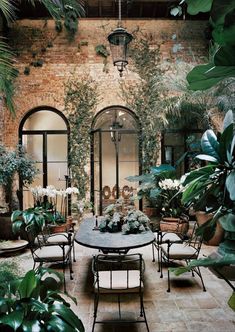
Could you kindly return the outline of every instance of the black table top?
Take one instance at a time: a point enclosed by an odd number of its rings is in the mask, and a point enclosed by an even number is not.
[[[94,218],[90,217],[92,218],[87,218],[81,223],[80,227],[75,236],[75,241],[81,245],[92,248],[100,249],[104,252],[119,252],[123,251],[126,252],[131,249],[142,247],[148,245],[154,241],[155,237],[153,233],[150,229],[144,232],[136,234],[130,234],[126,235],[121,232],[112,233],[108,232],[101,232],[98,230],[94,230]]]

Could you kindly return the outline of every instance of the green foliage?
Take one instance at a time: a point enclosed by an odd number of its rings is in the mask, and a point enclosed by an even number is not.
[[[166,114],[168,99],[166,98],[163,82],[163,75],[165,71],[162,67],[162,63],[160,55],[160,47],[151,48],[147,39],[143,39],[139,40],[136,40],[136,43],[132,43],[132,49],[129,51],[134,64],[134,69],[140,77],[140,81],[134,85],[128,83],[128,87],[124,82],[121,86],[123,98],[129,108],[135,111],[140,121],[142,129],[139,139],[142,145],[142,168],[145,173],[150,167],[155,165],[158,158],[158,151],[160,151],[160,140],[158,136],[166,121]]]
[[[234,231],[235,197],[235,162],[234,158],[235,154],[235,148],[234,127],[233,112],[229,111],[226,115],[224,121],[224,131],[217,136],[212,130],[208,130],[202,135],[201,142],[202,154],[196,156],[201,160],[207,161],[207,165],[191,172],[187,175],[183,185],[185,186],[182,199],[185,204],[193,205],[195,210],[205,210],[208,212],[215,212],[213,219],[199,228],[199,231],[206,231],[210,233],[210,228],[212,236],[216,220],[220,217],[222,222],[221,224],[224,229],[228,231]]]
[[[213,47],[216,46],[215,51],[212,58],[208,64],[196,66],[188,75],[187,79],[192,90],[204,90],[212,87],[222,80],[231,77],[235,78],[235,40],[234,36],[235,32],[235,4],[234,0],[221,1],[221,0],[186,0],[179,3],[185,2],[187,5],[187,12],[192,15],[196,15],[200,12],[210,12],[210,19],[209,21],[212,28]]]
[[[31,208],[26,209],[22,211],[18,210],[13,211],[11,217],[13,233],[18,234],[23,231],[29,232],[31,234],[35,237],[42,232],[45,226],[51,224],[49,225],[61,224],[65,222],[63,216],[57,211],[51,211],[50,205],[47,201],[43,206],[38,206]],[[48,208],[49,205],[49,210]]]
[[[18,174],[24,185],[26,186],[32,183],[38,171],[35,166],[35,162],[27,155],[22,146],[19,145],[14,151],[10,151],[6,149],[4,145],[0,145],[0,185],[3,186],[8,197],[9,209],[11,213],[12,203],[11,199],[12,189],[12,185],[15,174]]]
[[[167,178],[172,178],[172,179],[176,177],[176,170],[173,166],[166,164],[161,164],[163,165],[151,167],[148,173],[143,173],[142,175],[136,176],[130,176],[125,179],[131,182],[140,182],[140,185],[138,189],[138,193],[137,198],[140,199],[144,198],[147,200],[150,207],[155,207],[160,206],[160,210],[161,208],[161,198],[159,201],[160,195],[159,197],[160,191],[159,182]]]
[[[0,40],[0,94],[3,96],[0,96],[0,102],[2,98],[4,100],[12,115],[15,115],[13,99],[14,89],[14,87],[13,83],[18,74],[18,71],[13,67],[13,63],[14,55],[13,53],[8,46],[4,41]]]
[[[70,304],[63,298],[63,294],[59,290],[62,278],[61,274],[49,269],[40,268],[36,271],[32,270],[28,271],[23,278],[19,278],[8,283],[6,293],[0,299],[0,330],[14,331],[18,332],[23,331],[29,332],[34,331],[56,331],[60,332],[67,331],[71,331],[84,332],[85,330],[81,321],[70,308]],[[75,299],[71,298],[74,301],[75,303]]]
[[[0,298],[2,295],[3,297],[6,292],[8,283],[14,280],[20,276],[19,268],[17,264],[15,262],[3,261],[1,262],[0,263]]]
[[[107,58],[109,55],[109,53],[105,45],[101,44],[99,46],[98,44],[95,48],[96,54],[97,54],[105,58]]]
[[[145,231],[148,229],[148,225],[149,219],[142,211],[137,210],[133,207],[128,210],[127,214],[124,218],[124,223],[122,227],[122,231],[124,235],[125,234],[140,233]]]
[[[97,86],[91,78],[87,77],[82,77],[78,80],[74,75],[67,83],[65,87],[65,110],[70,126],[70,140],[69,163],[74,184],[79,188],[81,198],[84,198],[88,187],[89,179],[86,168],[89,159],[90,143],[90,132],[93,116],[94,108],[98,100]]]

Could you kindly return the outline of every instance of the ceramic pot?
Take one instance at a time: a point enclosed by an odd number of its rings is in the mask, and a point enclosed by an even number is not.
[[[208,245],[215,246],[219,245],[223,240],[224,236],[224,231],[219,222],[217,222],[216,229],[214,236],[211,239],[207,241],[203,241],[204,243]],[[196,214],[196,219],[199,226],[203,225],[206,221],[210,220],[213,216],[213,214],[204,212],[205,211],[197,211]]]

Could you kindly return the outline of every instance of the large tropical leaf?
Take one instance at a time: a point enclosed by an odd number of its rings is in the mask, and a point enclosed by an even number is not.
[[[199,65],[193,68],[187,75],[187,80],[189,84],[189,89],[192,90],[205,90],[210,88],[222,80],[229,77],[234,77],[235,75],[235,66],[216,66],[212,63],[211,63],[203,65]]]
[[[233,129],[233,123],[226,127],[225,129],[221,135],[219,141],[219,153],[221,158],[221,162],[224,162],[228,161],[229,163],[228,156],[230,160],[231,158],[228,153],[230,153],[231,145],[233,138],[234,134]]]
[[[19,293],[21,298],[27,298],[31,296],[31,294],[35,288],[37,284],[37,280],[35,276],[35,271],[33,270],[31,270],[27,272],[21,283],[19,287]]]
[[[229,213],[225,215],[220,217],[219,221],[223,229],[228,232],[235,232],[235,214]],[[235,260],[235,257],[234,258]]]
[[[215,158],[218,162],[220,160],[219,151],[219,143],[215,134],[212,130],[206,130],[201,139],[201,146],[202,150],[205,154]]]
[[[187,12],[191,15],[196,15],[201,12],[206,12],[210,11],[212,6],[213,0],[188,0],[184,1],[186,2],[188,6],[187,7]]]
[[[214,62],[215,66],[235,66],[235,46],[231,46],[225,45],[227,46],[220,47],[217,51],[214,56]],[[235,39],[234,37],[235,33],[234,32],[233,39]]]
[[[235,4],[234,0],[222,0],[224,1],[218,0],[213,0],[213,2],[211,10],[211,22],[214,27],[216,26],[223,25],[224,25],[225,19],[228,13],[233,12],[233,11],[235,8]],[[192,1],[194,0],[190,0]]]
[[[15,331],[19,328],[22,323],[24,315],[24,311],[19,309],[18,310],[14,310],[13,312],[8,313],[8,315],[6,315],[0,318],[0,323],[10,326]]]
[[[232,110],[228,110],[226,114],[223,121],[223,131],[229,126],[234,123],[233,116],[233,112]]]

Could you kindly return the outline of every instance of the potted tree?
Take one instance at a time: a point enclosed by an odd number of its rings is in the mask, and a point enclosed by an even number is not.
[[[11,224],[10,217],[13,210],[19,207],[19,203],[18,199],[19,191],[15,189],[15,184],[18,176],[24,185],[31,184],[38,171],[37,170],[34,161],[27,155],[22,146],[17,146],[16,150],[8,150],[4,145],[0,145],[0,185],[1,191],[0,195],[1,200],[0,207],[0,229],[1,239],[9,239],[13,237],[13,234],[11,230]]]

